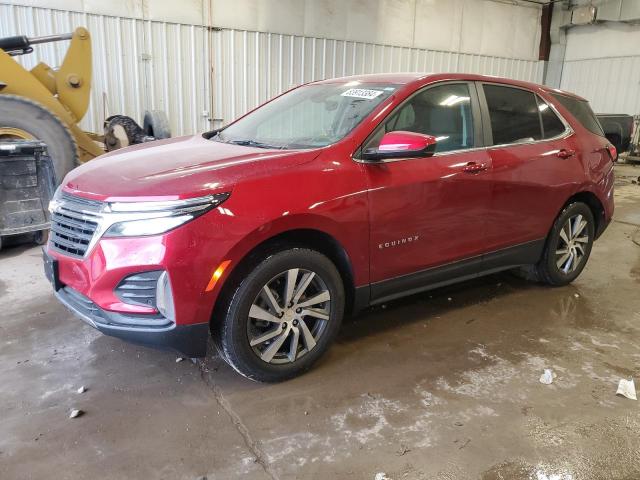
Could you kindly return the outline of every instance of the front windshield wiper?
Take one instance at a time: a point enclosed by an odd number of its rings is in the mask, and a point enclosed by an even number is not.
[[[227,143],[244,146],[248,146],[260,148],[271,149],[283,149],[286,147],[273,145],[246,139],[248,140],[231,140],[224,142]]]

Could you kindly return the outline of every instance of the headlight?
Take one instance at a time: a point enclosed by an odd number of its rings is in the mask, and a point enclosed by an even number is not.
[[[106,231],[104,237],[136,236],[155,235],[164,233],[192,220],[219,205],[229,197],[229,193],[224,193],[182,200],[169,201],[129,202],[119,202],[109,203],[107,209],[111,225]]]
[[[163,233],[172,229],[193,219],[193,215],[182,215],[184,216],[164,217],[141,220],[137,220],[115,223],[106,231],[105,236],[136,236],[155,235]]]

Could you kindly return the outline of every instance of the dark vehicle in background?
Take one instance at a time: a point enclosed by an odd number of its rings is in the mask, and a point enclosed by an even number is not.
[[[634,116],[623,114],[596,114],[606,137],[615,147],[618,154],[629,151],[633,132],[634,122]]]

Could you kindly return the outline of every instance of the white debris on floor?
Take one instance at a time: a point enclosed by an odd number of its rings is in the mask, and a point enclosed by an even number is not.
[[[555,379],[556,375],[551,369],[544,369],[544,373],[540,376],[539,382],[543,384],[548,385],[552,384],[554,379]]]
[[[633,379],[627,380],[622,378],[619,382],[617,392],[616,390],[616,395],[621,395],[629,399],[637,400],[635,385]]]
[[[388,478],[384,472],[379,472],[375,474],[374,480],[391,480],[389,477]]]
[[[72,409],[70,413],[69,418],[76,418],[80,416],[84,413],[82,410],[76,409]]]
[[[87,391],[87,388],[85,386],[81,386],[81,387],[77,389],[77,393],[80,394],[81,394]]]

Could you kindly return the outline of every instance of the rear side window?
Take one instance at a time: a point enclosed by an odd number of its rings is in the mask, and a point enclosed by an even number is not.
[[[561,135],[565,130],[565,126],[548,104],[538,97],[538,107],[542,123],[543,131],[543,137],[546,139],[555,137]]]
[[[593,133],[604,137],[604,133],[600,124],[587,101],[559,94],[553,93],[553,97],[563,105],[584,127]]]
[[[538,103],[535,94],[525,90],[510,87],[484,84],[483,87],[488,107],[493,137],[493,144],[498,145],[537,140],[543,139]]]

